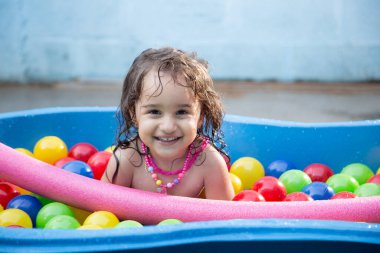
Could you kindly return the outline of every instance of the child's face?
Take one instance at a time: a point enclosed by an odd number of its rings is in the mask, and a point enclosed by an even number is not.
[[[135,108],[136,114],[136,122],[141,140],[149,147],[152,154],[155,157],[168,160],[182,157],[186,151],[188,146],[193,142],[197,134],[197,130],[202,124],[200,105],[196,99],[191,88],[184,87],[175,83],[170,74],[170,73],[161,72],[162,91],[160,95],[158,74],[156,70],[151,70],[145,77],[143,83],[143,90],[139,100],[136,104]],[[184,77],[179,77],[178,82],[182,84],[186,84]]]

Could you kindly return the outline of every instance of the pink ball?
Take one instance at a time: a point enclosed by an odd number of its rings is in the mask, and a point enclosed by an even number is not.
[[[265,176],[256,181],[252,189],[252,190],[256,191],[262,195],[265,199],[267,201],[282,201],[286,196],[286,189],[283,183],[276,178],[271,176]]]
[[[308,165],[304,170],[304,172],[309,176],[313,183],[314,182],[326,182],[328,178],[332,176],[334,174],[333,170],[329,167],[323,164],[319,163],[315,163]]]

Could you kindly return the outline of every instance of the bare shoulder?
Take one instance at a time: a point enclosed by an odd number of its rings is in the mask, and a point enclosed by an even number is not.
[[[216,148],[209,144],[204,151],[205,155],[204,169],[204,182],[206,198],[210,199],[229,200],[233,198],[234,194],[227,167],[226,163],[223,157],[220,153]]]
[[[209,143],[203,152],[205,157],[204,158],[204,162],[207,167],[208,171],[209,172],[214,171],[212,172],[217,172],[218,170],[223,171],[228,171],[226,163],[223,157],[219,151],[213,146],[210,144]]]
[[[122,149],[117,149],[113,154],[110,159],[105,172],[102,178],[102,181],[106,181],[110,182],[114,179],[113,183],[125,186],[130,186],[135,168],[141,166],[142,159],[139,152],[136,148],[135,144],[131,144],[128,148]]]

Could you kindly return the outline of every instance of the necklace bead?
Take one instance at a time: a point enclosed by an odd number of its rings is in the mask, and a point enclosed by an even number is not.
[[[209,142],[207,138],[204,138],[201,147],[191,156],[191,151],[193,148],[193,142],[189,147],[184,163],[183,167],[177,170],[172,172],[163,170],[157,166],[154,162],[153,157],[147,153],[146,145],[142,141],[141,144],[142,150],[145,154],[145,162],[147,167],[147,171],[151,174],[151,176],[155,183],[158,188],[156,188],[157,192],[162,193],[166,193],[166,190],[171,188],[179,184],[181,180],[184,176],[186,171],[190,169],[198,156],[205,148]],[[157,173],[169,176],[174,175],[178,176],[171,182],[164,184],[158,177]]]

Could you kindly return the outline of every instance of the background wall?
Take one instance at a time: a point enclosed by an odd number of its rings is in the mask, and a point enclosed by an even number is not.
[[[293,81],[301,80],[336,81],[363,81],[380,79],[380,1],[374,0],[239,0],[155,0],[0,0],[0,80],[21,82],[40,81],[46,82],[59,80],[84,79],[119,79],[124,76],[133,59],[143,50],[150,47],[173,46],[189,51],[197,51],[199,55],[209,61],[213,77],[217,79],[239,79]]]

